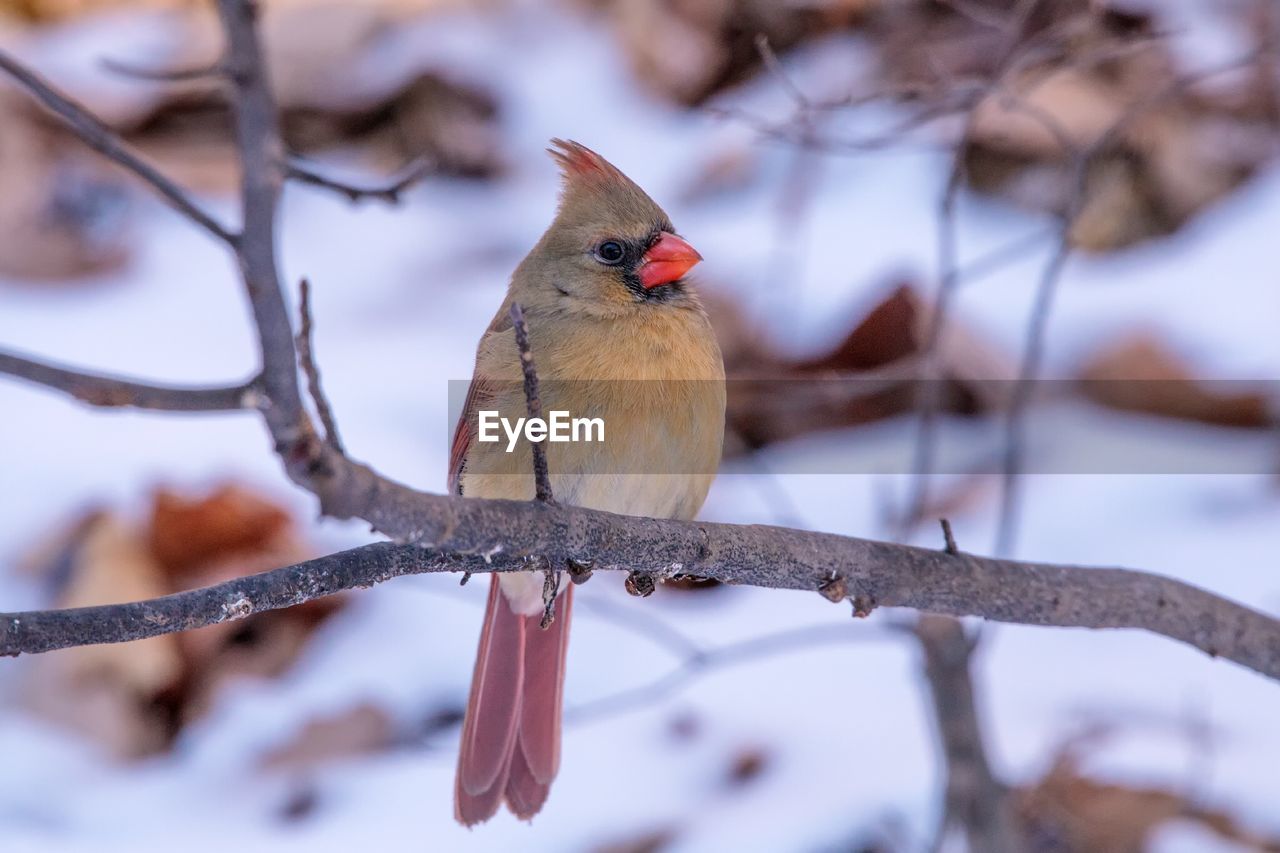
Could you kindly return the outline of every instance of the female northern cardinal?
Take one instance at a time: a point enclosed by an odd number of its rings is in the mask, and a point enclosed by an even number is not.
[[[577,143],[553,140],[550,152],[563,170],[563,191],[557,215],[548,230],[514,272],[505,301],[479,343],[474,374],[452,444],[449,488],[466,496],[530,500],[536,491],[529,452],[509,452],[506,441],[478,442],[478,411],[496,410],[513,423],[526,412],[520,361],[508,312],[513,301],[522,305],[542,390],[543,411],[561,410],[603,420],[605,444],[559,443],[546,444],[552,489],[559,502],[634,515],[691,519],[702,505],[721,455],[725,396],[722,358],[706,313],[683,277],[702,257],[675,233],[667,215],[645,192],[602,157]],[[494,815],[503,799],[519,818],[529,819],[541,809],[558,768],[564,671],[573,587],[559,594],[554,621],[543,629],[543,575],[535,571],[493,576],[462,735],[455,793],[455,817],[471,826]]]

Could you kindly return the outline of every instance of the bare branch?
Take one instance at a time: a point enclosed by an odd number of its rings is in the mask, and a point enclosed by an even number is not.
[[[1006,437],[1001,477],[1001,494],[996,553],[1012,554],[1016,537],[1020,491],[1019,476],[1025,454],[1025,422],[1035,380],[1039,375],[1050,316],[1063,270],[1072,250],[1072,229],[1088,198],[1088,179],[1094,163],[1115,148],[1135,122],[1153,108],[1206,80],[1253,64],[1266,55],[1270,44],[1264,40],[1259,46],[1227,62],[1180,76],[1133,103],[1087,147],[1076,151],[1071,164],[1071,193],[1058,217],[1057,244],[1040,277],[1031,313],[1024,349],[1005,424]]]
[[[1073,210],[1063,218],[1062,232],[1051,259],[1042,272],[1036,292],[1023,356],[1006,415],[1006,433],[1002,471],[1002,481],[996,553],[1011,554],[1015,545],[1020,491],[1019,475],[1025,453],[1026,414],[1035,385],[1034,380],[1039,373],[1047,326],[1057,288],[1071,250],[1070,228],[1083,201],[1073,203]]]
[[[899,523],[898,538],[906,539],[915,524],[922,519],[929,502],[930,479],[934,468],[937,422],[939,412],[938,351],[960,281],[959,244],[957,206],[966,175],[965,150],[976,129],[980,105],[991,92],[999,90],[1018,67],[1024,56],[1035,49],[1036,41],[1018,49],[1019,38],[1040,0],[1019,0],[1005,23],[995,69],[988,81],[972,89],[964,99],[966,111],[961,132],[951,156],[951,164],[938,210],[937,255],[939,282],[931,314],[919,354],[918,417],[913,445],[912,492]]]
[[[138,67],[110,58],[104,58],[99,62],[104,69],[119,76],[152,82],[180,82],[216,78],[226,73],[220,63],[183,69],[150,69]]]
[[[53,87],[41,77],[21,64],[5,51],[0,50],[0,71],[7,73],[90,147],[144,181],[181,213],[223,243],[235,245],[236,236],[199,207],[181,188],[150,164],[86,108]]]
[[[314,356],[313,341],[313,323],[310,304],[310,284],[308,279],[302,278],[299,285],[299,329],[296,339],[299,361],[308,384],[308,392],[312,399],[325,432],[325,441],[338,453],[344,452],[332,408],[323,390],[319,368]]]
[[[913,630],[924,652],[924,666],[947,770],[943,815],[933,850],[942,850],[952,828],[962,827],[968,838],[968,849],[976,851],[1015,851],[1024,848],[1015,835],[1013,821],[1007,805],[1006,788],[994,775],[986,756],[971,673],[971,660],[975,644],[957,619],[926,614],[919,619]]]
[[[1007,265],[1015,259],[1025,256],[1032,249],[1051,238],[1057,233],[1057,228],[1050,226],[1039,226],[1027,232],[979,255],[962,266],[959,273],[960,280],[970,284]]]
[[[941,4],[966,18],[971,22],[987,28],[1003,30],[1008,26],[1007,14],[1002,14],[982,6],[972,0],[940,0]]]
[[[646,683],[619,691],[568,709],[566,715],[568,722],[577,723],[628,712],[675,695],[707,671],[750,663],[783,654],[810,650],[820,645],[842,645],[889,637],[888,632],[866,631],[864,627],[846,623],[818,624],[764,634],[738,642],[709,649],[696,648],[686,653],[675,667]]]
[[[1135,570],[1078,567],[987,558],[837,535],[761,525],[739,525],[634,517],[556,504],[479,499],[414,492],[387,483],[378,503],[394,506],[403,501],[401,524],[415,528],[414,545],[376,544],[201,590],[144,603],[0,616],[0,655],[34,652],[69,646],[130,640],[219,622],[261,610],[290,606],[341,590],[371,585],[399,575],[446,571],[528,571],[528,557],[543,556],[561,566],[571,560],[592,563],[595,570],[648,572],[660,576],[689,574],[735,584],[813,592],[833,578],[842,578],[850,594],[874,604],[1024,624],[1100,628],[1139,628],[1172,638],[1280,680],[1280,620],[1182,582]]]
[[[542,409],[537,372],[530,345],[522,307],[519,302],[512,302],[509,313],[520,358],[523,377],[523,387],[528,417],[532,420],[542,418]],[[541,442],[530,441],[535,482],[535,497],[538,502],[553,503],[554,499],[545,448]],[[551,561],[544,556],[541,560],[543,564],[544,582],[542,593],[544,610],[540,625],[544,630],[554,622],[554,610],[562,579],[560,571],[553,568]]]
[[[430,174],[437,164],[434,158],[422,155],[404,166],[383,185],[361,187],[324,175],[295,158],[288,163],[285,177],[299,182],[336,192],[354,203],[369,199],[378,200],[392,205],[399,204],[404,192]]]
[[[91,406],[110,408],[128,407],[159,411],[182,412],[214,412],[233,411],[254,408],[257,379],[232,386],[214,387],[180,387],[146,384],[54,365],[0,350],[0,373],[61,391]]]
[[[223,61],[232,83],[231,107],[241,165],[241,199],[243,232],[236,248],[239,267],[256,326],[261,356],[263,391],[270,404],[263,409],[266,424],[291,480],[316,492],[315,482],[333,473],[336,462],[324,456],[342,458],[336,450],[317,439],[315,428],[303,405],[298,379],[295,343],[275,257],[277,208],[284,177],[284,149],[256,26],[257,4],[248,0],[219,0],[218,9],[227,41],[227,51]],[[320,494],[323,511],[326,496]]]
[[[940,522],[944,537],[945,545],[944,552],[950,555],[958,555],[959,551],[949,519],[943,517]]]
[[[925,613],[909,628],[923,650],[923,669],[932,700],[935,721],[946,769],[946,780],[943,812],[932,846],[933,851],[943,850],[953,829],[960,828],[965,832],[969,850],[1012,853],[1023,847],[1017,837],[1006,786],[995,776],[988,761],[977,704],[971,663],[980,635],[976,630],[971,636],[957,618]],[[940,521],[944,539],[944,555],[957,558],[960,552],[949,520],[943,517]]]
[[[754,40],[754,44],[761,59],[766,68],[780,83],[798,107],[806,111],[810,106],[810,102],[799,87],[786,72],[772,47],[766,34],[758,33]]]
[[[699,656],[705,652],[700,643],[672,624],[654,614],[654,608],[616,601],[609,597],[584,595],[577,600],[576,607],[590,611],[612,626],[626,630],[664,649],[675,658],[683,660]]]
[[[521,305],[517,302],[513,302],[509,310],[517,345],[520,355],[528,417],[532,419],[541,419],[542,411],[538,378],[528,338],[528,333]],[[535,480],[536,499],[541,502],[554,502],[545,449],[541,442],[529,442],[532,451]]]

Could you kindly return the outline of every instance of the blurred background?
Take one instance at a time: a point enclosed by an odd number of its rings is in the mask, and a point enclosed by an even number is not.
[[[311,279],[318,356],[348,449],[383,472],[427,491],[446,487],[450,381],[464,380],[511,271],[552,217],[559,178],[543,149],[553,135],[592,146],[648,190],[707,259],[697,270],[732,376],[726,458],[702,517],[735,523],[773,523],[943,547],[937,519],[949,518],[961,549],[1043,561],[1141,567],[1186,580],[1270,613],[1280,612],[1280,432],[1276,394],[1280,375],[1280,4],[1272,0],[364,0],[266,0],[261,25],[289,148],[318,173],[370,187],[416,162],[426,173],[394,206],[300,184],[285,192],[280,250],[284,280]],[[819,596],[681,582],[632,599],[618,577],[598,576],[580,590],[569,669],[563,766],[548,806],[531,827],[504,814],[470,833],[452,822],[452,770],[486,584],[425,575],[224,626],[121,646],[83,648],[0,663],[0,850],[9,851],[263,850],[902,851],[966,849],[964,819],[947,793],[964,773],[937,732],[939,715],[968,715],[1029,849],[1051,851],[1280,851],[1280,690],[1261,676],[1150,634],[967,624],[974,658],[941,679],[904,612],[857,618]],[[255,417],[95,411],[36,387],[3,380],[0,389],[0,611],[100,603],[166,594],[370,541],[366,526],[316,521],[314,501],[288,484]],[[0,82],[0,348],[88,369],[181,384],[239,382],[253,371],[255,345],[232,259],[130,178],[86,149],[6,79]],[[161,0],[0,0],[0,44],[101,117],[224,220],[234,222],[237,170],[221,88],[205,77],[158,83],[132,72],[201,69],[217,59],[221,34],[207,4]],[[955,651],[957,636],[943,625],[930,648]]]

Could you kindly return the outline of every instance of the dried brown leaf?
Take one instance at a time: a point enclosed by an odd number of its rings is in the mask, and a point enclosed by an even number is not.
[[[197,630],[124,644],[80,647],[33,658],[28,693],[33,709],[99,741],[119,757],[136,757],[165,748],[185,723],[205,713],[226,681],[247,676],[268,678],[285,670],[295,659],[316,627],[340,605],[340,599],[330,598]],[[313,555],[284,509],[243,488],[229,484],[204,497],[186,497],[167,490],[157,490],[148,523],[136,526],[107,511],[91,512],[51,544],[40,546],[41,573],[56,591],[58,606],[73,607],[151,598],[301,561]]]
[[[5,189],[0,195],[0,276],[9,280],[51,282],[117,269],[129,258],[127,235],[128,190],[120,175],[99,161],[77,141],[53,127],[16,92],[7,86],[0,86],[0,185]]]
[[[124,644],[79,647],[37,656],[28,666],[24,694],[26,704],[38,714],[93,739],[118,759],[138,757],[158,749],[168,740],[168,716],[154,704],[156,697],[175,686],[183,677],[183,662],[177,639],[170,635]],[[56,602],[59,607],[77,607],[149,598],[168,593],[164,573],[137,532],[116,516],[106,513],[95,513],[77,527],[77,534],[58,558],[64,565],[49,571],[61,576]]]
[[[1083,776],[1072,758],[1065,755],[1038,784],[1014,792],[1014,807],[1032,847],[1052,843],[1053,849],[1069,853],[1145,853],[1156,830],[1174,821],[1194,822],[1222,838],[1264,853],[1280,852],[1280,838],[1267,838],[1245,829],[1230,814],[1193,803],[1183,795],[1165,790],[1104,783]]]
[[[624,840],[605,843],[593,848],[593,853],[656,853],[669,848],[679,835],[674,827],[665,827],[648,831]]]
[[[213,576],[227,573],[209,571],[211,563],[272,548],[276,540],[291,533],[292,523],[288,513],[278,506],[241,487],[227,484],[206,497],[188,498],[163,488],[154,492],[152,513],[147,533],[147,543],[155,557],[173,579],[175,588],[182,588],[182,578],[193,572]]]
[[[332,716],[320,717],[309,722],[288,742],[264,755],[259,763],[260,767],[267,770],[297,770],[384,750],[396,741],[396,727],[390,716],[381,707],[364,703]]]
[[[1265,429],[1273,427],[1275,421],[1270,412],[1270,403],[1262,389],[1254,390],[1239,381],[1208,382],[1196,379],[1190,367],[1166,345],[1150,334],[1140,334],[1122,340],[1091,357],[1080,370],[1077,382],[1082,394],[1098,404],[1121,410],[1222,426]]]

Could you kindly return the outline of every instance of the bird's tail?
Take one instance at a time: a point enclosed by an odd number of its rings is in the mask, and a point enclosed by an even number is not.
[[[493,817],[504,798],[512,812],[521,819],[530,819],[542,808],[559,765],[563,686],[572,594],[571,586],[558,598],[553,624],[542,630],[539,615],[527,616],[514,612],[500,589],[498,575],[493,575],[462,734],[455,790],[455,817],[467,827]]]

